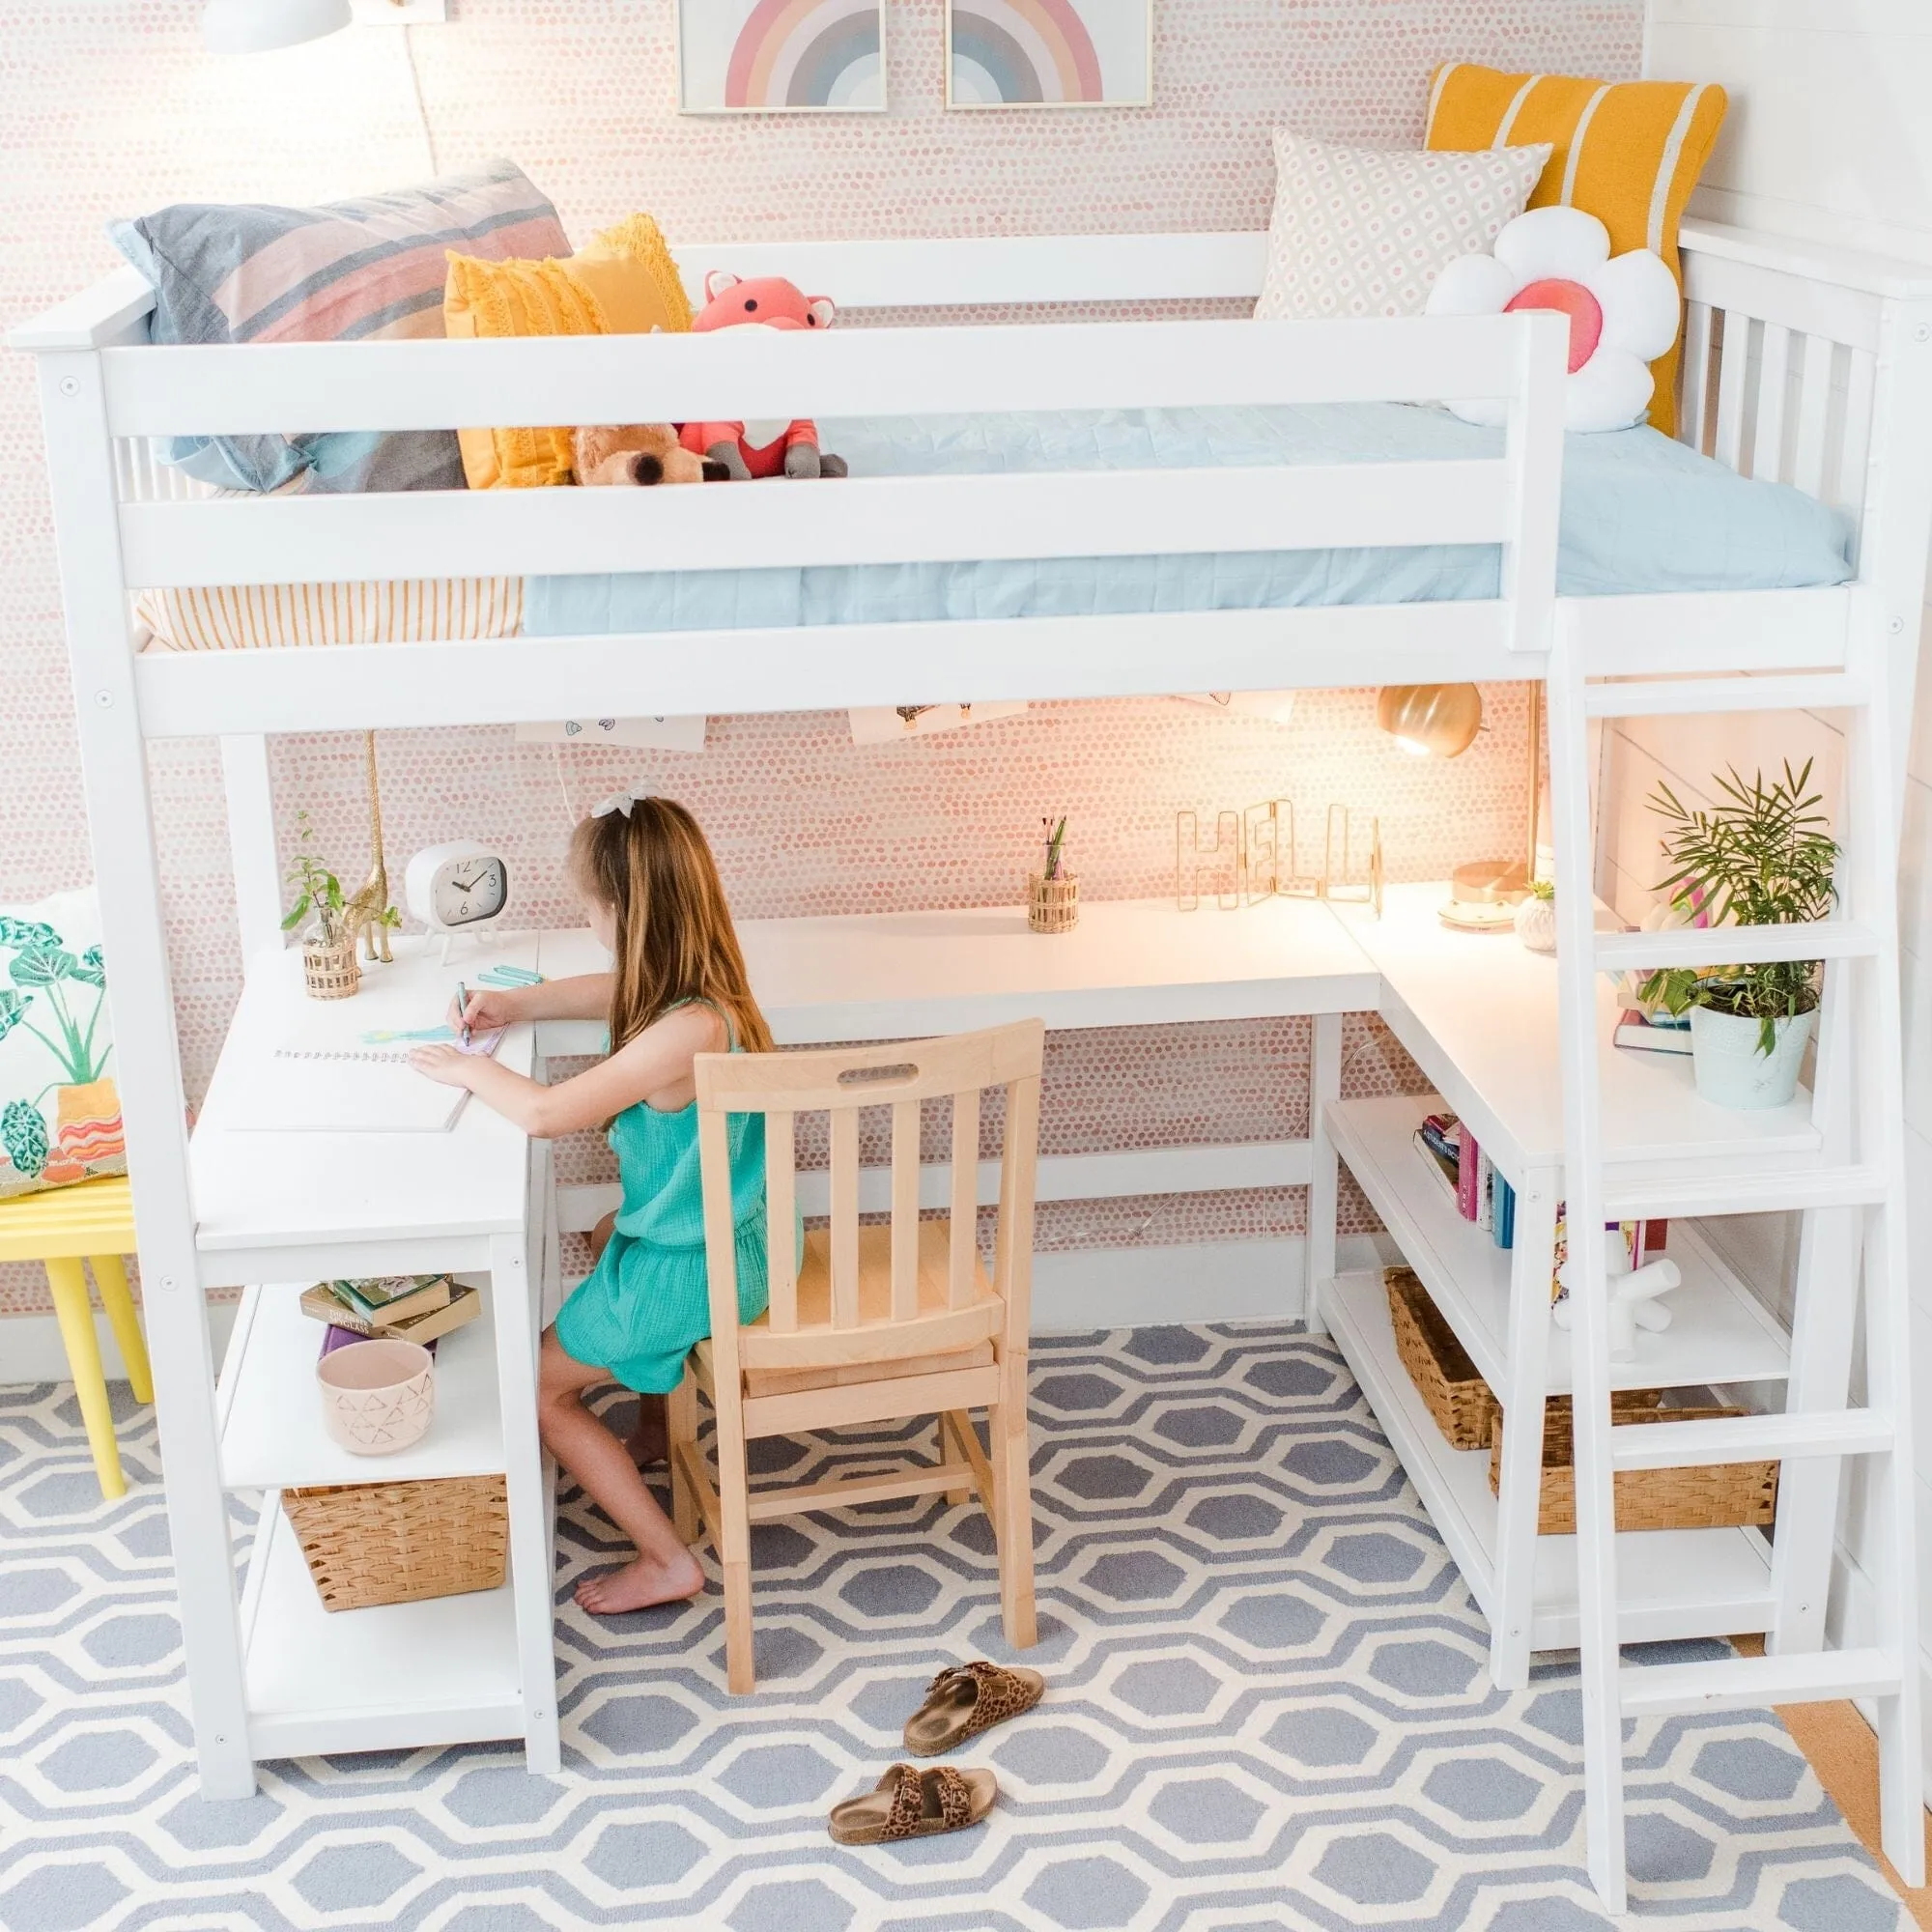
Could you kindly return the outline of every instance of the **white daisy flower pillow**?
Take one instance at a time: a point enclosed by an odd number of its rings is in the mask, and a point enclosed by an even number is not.
[[[1538,309],[1564,313],[1571,327],[1564,422],[1571,431],[1598,432],[1627,429],[1644,420],[1655,386],[1649,364],[1669,350],[1678,333],[1681,298],[1675,278],[1660,255],[1644,248],[1611,257],[1608,230],[1599,218],[1570,206],[1551,206],[1527,212],[1509,222],[1496,237],[1492,254],[1465,254],[1444,268],[1430,292],[1426,313],[1433,315],[1482,315]],[[1499,425],[1505,420],[1507,405],[1500,399],[1449,402],[1452,412],[1473,424]]]

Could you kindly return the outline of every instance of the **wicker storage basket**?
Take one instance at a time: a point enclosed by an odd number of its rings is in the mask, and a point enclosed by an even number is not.
[[[1418,1278],[1406,1267],[1390,1267],[1383,1270],[1392,1326],[1400,1358],[1430,1413],[1452,1448],[1477,1450],[1490,1447],[1495,1404],[1492,1392]]]
[[[282,1492],[283,1508],[299,1542],[325,1609],[334,1611],[491,1590],[501,1585],[506,1567],[507,1517],[505,1477],[495,1475],[427,1481],[292,1489]]]
[[[1767,1462],[1616,1472],[1613,1477],[1616,1527],[1620,1530],[1771,1525],[1775,1517],[1779,1464]],[[1571,1404],[1568,1397],[1552,1397],[1546,1406],[1539,1525],[1541,1535],[1563,1535],[1576,1533]],[[1749,1411],[1729,1406],[1659,1407],[1652,1391],[1619,1392],[1612,1401],[1616,1426],[1739,1416]],[[1489,1481],[1492,1492],[1498,1491],[1503,1431],[1502,1414],[1498,1409],[1492,1434]]]

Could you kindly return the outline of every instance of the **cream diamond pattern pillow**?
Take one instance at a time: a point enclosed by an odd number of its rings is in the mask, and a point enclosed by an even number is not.
[[[1278,182],[1269,231],[1267,267],[1254,318],[1264,320],[1420,316],[1431,288],[1446,264],[1466,253],[1488,250],[1504,225],[1521,213],[1553,151],[1548,143],[1473,152],[1386,152],[1333,146],[1278,129],[1273,136]]]

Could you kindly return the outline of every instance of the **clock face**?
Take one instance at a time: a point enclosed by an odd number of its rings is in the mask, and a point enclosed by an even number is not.
[[[501,859],[492,856],[476,856],[453,859],[438,868],[432,886],[433,908],[437,922],[445,926],[454,927],[488,920],[502,912],[507,898],[507,875]]]

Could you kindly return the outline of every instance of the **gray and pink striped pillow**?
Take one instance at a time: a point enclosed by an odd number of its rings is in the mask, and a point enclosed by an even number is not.
[[[306,209],[259,205],[178,204],[140,218],[110,224],[111,239],[156,291],[150,336],[157,344],[373,340],[441,336],[447,249],[494,260],[567,255],[571,247],[551,203],[511,161],[497,160],[424,186]],[[168,458],[207,481],[257,492],[295,487],[323,491],[462,488],[463,473],[454,432],[330,433],[175,439]]]

